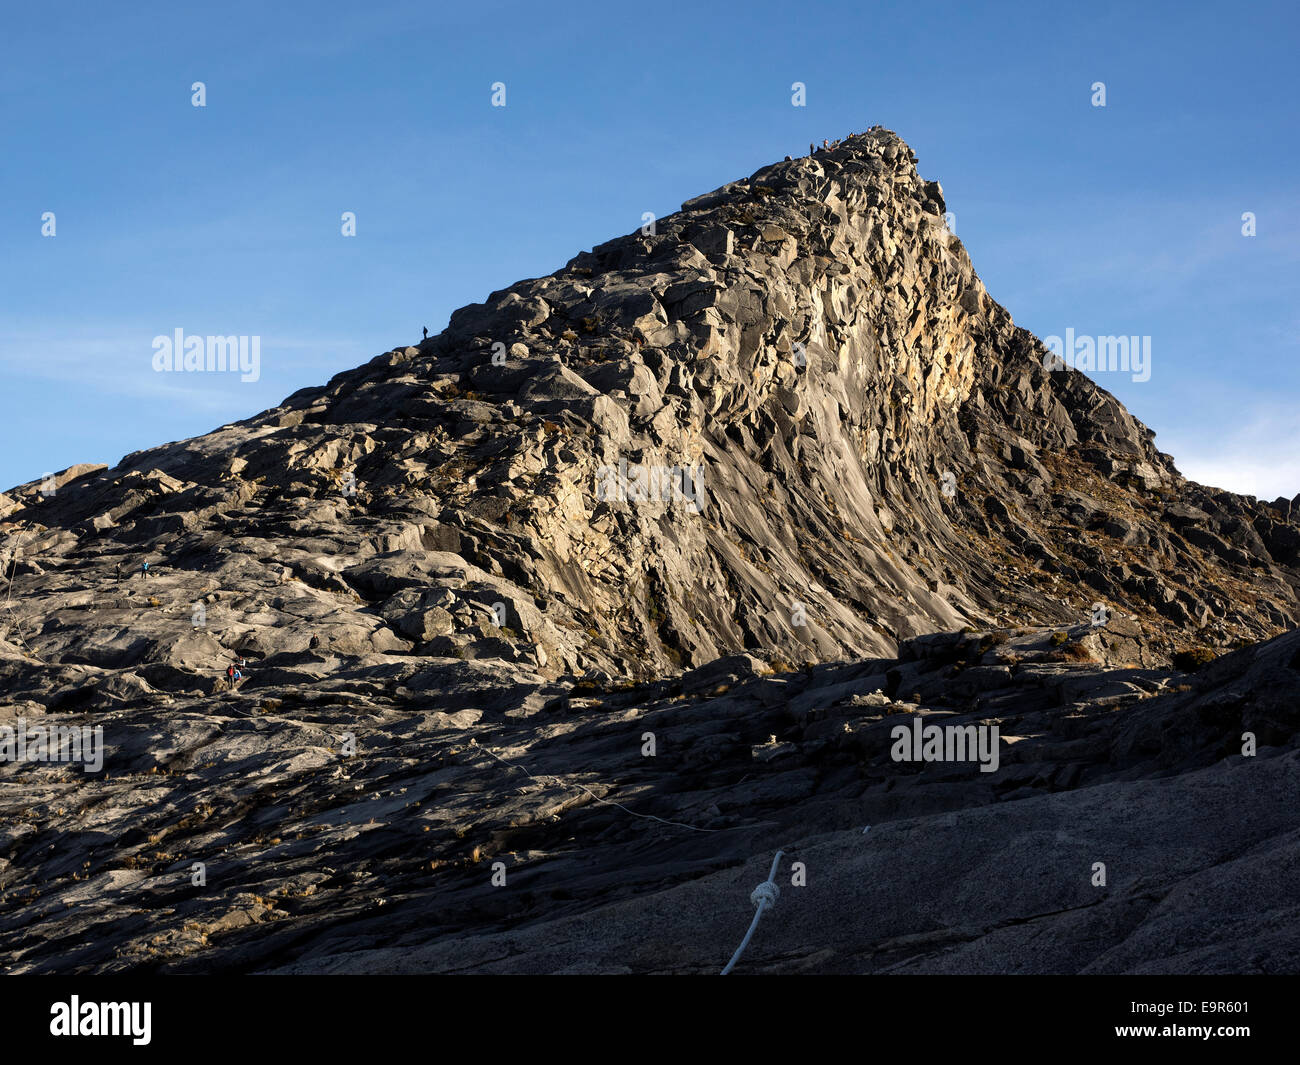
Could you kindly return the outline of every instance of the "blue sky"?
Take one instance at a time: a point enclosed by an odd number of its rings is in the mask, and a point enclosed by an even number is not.
[[[1048,4],[676,3],[274,3],[226,0],[210,5],[5,4],[0,63],[0,490],[81,461],[115,462],[127,452],[200,433],[274,405],[294,391],[445,326],[450,311],[520,279],[552,272],[578,251],[639,227],[643,211],[665,216],[687,199],[820,141],[881,123],[914,147],[923,176],[940,180],[978,273],[1019,324],[1044,335],[1150,335],[1152,377],[1094,374],[1152,429],[1186,475],[1265,498],[1300,493],[1300,137],[1300,15],[1293,4]],[[154,372],[152,339],[181,327],[186,333],[261,336],[260,380]],[[342,212],[356,212],[357,236],[340,235]],[[791,106],[792,82],[806,83],[807,107]],[[491,107],[491,84],[506,83],[506,107]],[[205,82],[206,108],[191,106],[193,82]],[[1106,83],[1106,107],[1091,106],[1095,81]],[[56,236],[41,236],[43,213],[55,212]],[[1241,235],[1245,211],[1256,215],[1257,235]]]

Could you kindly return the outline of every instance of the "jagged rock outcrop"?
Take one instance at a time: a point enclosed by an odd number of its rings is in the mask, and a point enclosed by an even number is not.
[[[1252,876],[1282,858],[1287,817],[1278,795],[1295,770],[1294,636],[1259,645],[1300,618],[1300,498],[1268,504],[1187,482],[1140,424],[1083,373],[1048,370],[1048,351],[988,295],[944,218],[944,195],[894,133],[877,128],[809,158],[785,161],[684,204],[681,212],[456,312],[442,335],[382,355],[251,419],[102,466],[80,466],[0,495],[5,600],[0,615],[0,720],[103,726],[107,751],[103,775],[26,765],[0,793],[0,951],[17,970],[145,968],[575,968],[703,972],[721,962],[708,935],[665,930],[647,954],[614,947],[580,961],[549,939],[596,926],[652,886],[660,905],[704,906],[754,854],[862,822],[904,822],[908,852],[942,870],[947,844],[924,839],[950,816],[1038,863],[1032,818],[1090,818],[1090,848],[1127,846],[1133,831],[1182,831],[1239,783],[1269,814],[1256,825]],[[1094,905],[1044,882],[955,934],[895,912],[882,931],[771,954],[772,968],[996,967],[981,950],[1031,917]],[[1238,857],[1224,841],[1125,889],[1060,934],[1095,946],[1035,954],[1028,969],[1210,967],[1196,952],[1143,954],[1129,918],[1198,883]],[[935,716],[1000,723],[1010,742],[995,775],[949,766],[904,772],[888,753],[890,718]],[[1270,751],[1253,776],[1220,766],[1246,729]],[[490,889],[481,862],[502,854],[518,872],[508,893]],[[1249,943],[1271,966],[1295,963],[1294,937]],[[239,657],[247,675],[232,692],[222,674]],[[699,828],[653,828],[628,810]],[[653,759],[638,750],[647,730],[665,744]],[[212,868],[207,888],[191,885],[193,862]],[[1183,671],[1239,646],[1195,677]],[[1175,775],[1154,794],[1145,777]]]
[[[654,677],[740,650],[773,650],[792,663],[892,652],[899,638],[971,624],[1076,623],[1098,602],[1138,620],[1164,654],[1190,628],[1210,647],[1261,638],[1296,622],[1300,529],[1286,504],[1270,506],[1186,482],[1120,404],[1080,372],[1044,369],[1045,349],[986,294],[960,241],[944,228],[942,189],[918,176],[910,150],[889,131],[871,131],[828,153],[774,165],[687,204],[648,235],[623,237],[579,255],[557,274],[515,285],[455,314],[444,334],[293,395],[279,408],[197,439],[130,456],[117,467],[68,470],[49,499],[38,482],[11,491],[6,551],[19,553],[18,634],[40,658],[112,668],[150,664],[202,600],[215,670],[225,649],[256,657],[375,653],[518,658],[546,671]],[[617,493],[638,470],[679,470],[663,501],[622,502]],[[113,585],[110,574],[152,560],[156,619],[139,606],[144,587]],[[88,647],[64,646],[72,627]]]

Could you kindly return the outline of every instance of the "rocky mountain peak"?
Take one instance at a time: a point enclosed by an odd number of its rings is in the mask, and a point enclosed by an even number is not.
[[[945,218],[942,188],[918,175],[913,152],[891,131],[875,128],[807,157],[784,160],[683,204],[682,211],[579,254],[551,276],[522,281],[454,313],[444,333],[382,355],[255,417],[195,439],[127,456],[117,467],[66,470],[52,496],[36,481],[0,498],[24,612],[7,637],[21,673],[24,641],[43,660],[104,669],[143,668],[171,681],[212,671],[233,652],[287,665],[382,654],[415,671],[430,657],[505,659],[550,675],[662,676],[744,650],[792,664],[896,652],[900,639],[960,627],[1071,624],[1102,611],[1141,634],[1134,656],[1167,660],[1190,628],[1210,647],[1263,637],[1295,622],[1298,532],[1286,500],[1269,506],[1185,482],[1146,429],[1082,372],[1051,369],[1047,350],[989,296]],[[143,633],[136,605],[105,580],[149,557],[169,596]],[[82,601],[66,580],[74,572],[106,595],[91,616],[55,622]],[[212,622],[196,628],[185,621],[198,601],[214,605]]]
[[[105,466],[79,465],[0,495],[0,758],[11,781],[0,792],[0,954],[10,972],[719,972],[749,918],[748,896],[778,850],[816,872],[753,939],[744,971],[891,972],[1290,971],[1297,956],[1294,879],[1298,634],[1273,635],[1300,617],[1300,497],[1267,504],[1185,481],[1145,427],[1084,373],[1063,368],[988,295],[944,217],[944,195],[894,133],[876,128],[809,157],[783,160],[454,314],[441,335],[394,349],[251,418]],[[926,729],[978,738],[981,759],[924,756]],[[87,764],[26,755],[52,733]]]

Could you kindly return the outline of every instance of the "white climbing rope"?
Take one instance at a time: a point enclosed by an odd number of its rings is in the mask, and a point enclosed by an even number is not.
[[[765,910],[774,907],[779,897],[780,892],[775,879],[780,860],[784,854],[784,850],[778,850],[773,860],[768,879],[758,884],[751,894],[750,899],[757,909],[747,932],[726,967],[722,970],[721,975],[728,975],[737,963],[748,945]]]
[[[723,832],[729,829],[707,829],[667,820],[654,815],[640,814],[617,802],[605,799],[581,783],[566,781],[550,775],[537,776],[520,763],[509,761],[472,737],[467,744],[470,748],[481,750],[508,767],[521,770],[531,779],[542,784],[548,780],[558,786],[575,787],[585,792],[596,802],[615,807],[632,816],[698,832]],[[778,850],[773,860],[767,880],[757,885],[749,897],[756,909],[753,919],[742,941],[721,974],[729,975],[747,947],[764,912],[774,907],[780,896],[780,891],[775,879],[784,850]],[[778,822],[760,822],[756,825],[738,826],[751,828]]]
[[[483,751],[509,767],[519,769],[532,779],[540,783],[547,779],[559,786],[575,787],[581,789],[597,802],[617,808],[632,816],[698,832],[710,833],[728,831],[724,829],[716,829],[702,828],[664,819],[654,815],[641,814],[631,810],[617,802],[605,799],[581,783],[565,781],[553,776],[547,777],[537,777],[521,764],[512,762],[497,754],[485,745],[481,745],[471,738],[468,745]]]

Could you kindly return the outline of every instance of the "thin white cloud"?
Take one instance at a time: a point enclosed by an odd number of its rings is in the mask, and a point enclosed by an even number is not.
[[[1173,454],[1179,470],[1188,478],[1206,485],[1271,501],[1279,497],[1294,498],[1300,491],[1300,413],[1270,407],[1258,409],[1247,415],[1243,426],[1229,433],[1206,433],[1194,437],[1171,433],[1160,445]]]
[[[161,373],[152,370],[151,332],[123,326],[101,331],[78,330],[53,333],[9,328],[0,344],[0,364],[7,376],[35,378],[123,397],[166,401],[171,405],[201,413],[229,414],[233,400],[246,396],[246,416],[252,416],[300,388],[323,383],[338,370],[362,364],[378,352],[367,352],[356,342],[267,335],[262,338],[260,377],[258,382],[241,382],[237,376]]]

